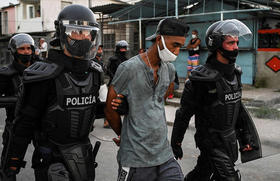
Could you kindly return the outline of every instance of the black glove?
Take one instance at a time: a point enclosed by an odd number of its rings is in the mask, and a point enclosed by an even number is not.
[[[5,176],[9,178],[11,178],[15,176],[15,175],[19,173],[19,169],[15,170],[9,169],[9,168],[5,170]]]
[[[8,159],[8,161],[6,167],[1,170],[4,170],[4,174],[2,175],[4,175],[9,178],[9,177],[13,177],[20,172],[20,168],[24,168],[26,164],[26,162],[22,160],[16,159]]]
[[[177,161],[179,157],[180,160],[183,156],[183,151],[181,145],[181,143],[173,143],[175,144],[171,144],[174,155],[176,159]]]
[[[121,115],[125,115],[128,114],[129,109],[127,99],[125,96],[123,98],[119,97],[115,98],[121,100],[121,102],[119,106],[118,106],[116,111]]]

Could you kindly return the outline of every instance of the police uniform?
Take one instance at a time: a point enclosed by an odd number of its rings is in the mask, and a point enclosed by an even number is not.
[[[178,143],[182,142],[186,130],[189,124],[190,118],[195,114],[195,128],[196,126],[195,141],[197,146],[201,152],[194,170],[187,175],[186,180],[191,181],[209,181],[211,176],[214,172],[213,180],[222,181],[239,180],[238,175],[234,168],[234,163],[238,157],[237,139],[241,147],[247,144],[253,145],[257,145],[254,135],[251,135],[250,129],[247,118],[250,117],[241,101],[242,90],[241,81],[241,68],[235,64],[223,64],[216,60],[216,55],[211,55],[208,59],[206,64],[195,69],[186,83],[181,100],[181,106],[176,112],[176,116],[171,141],[173,146]]]
[[[25,68],[24,66],[14,61],[13,62],[13,63],[7,66],[0,68],[0,95],[1,93],[0,103],[1,107],[5,107],[7,116],[6,123],[7,121],[9,122],[13,120],[14,119],[14,115],[15,101],[17,99],[17,95],[19,91],[19,88],[21,84],[22,80],[22,73]],[[10,102],[4,100],[8,98],[10,98]]]
[[[24,165],[23,159],[28,145],[33,138],[35,149],[32,160],[32,166],[35,170],[35,174],[36,180],[54,180],[61,177],[65,180],[71,179],[75,181],[82,180],[94,180],[95,175],[94,170],[95,166],[94,157],[91,144],[88,137],[93,128],[93,123],[96,116],[99,116],[98,112],[103,113],[103,109],[104,105],[99,103],[97,99],[100,85],[100,74],[102,70],[101,66],[94,62],[72,58],[65,55],[62,51],[54,50],[50,50],[49,55],[48,62],[36,62],[24,71],[23,82],[23,92],[18,106],[14,128],[14,138],[9,150],[9,158],[15,157],[20,159],[16,164],[20,166]]]

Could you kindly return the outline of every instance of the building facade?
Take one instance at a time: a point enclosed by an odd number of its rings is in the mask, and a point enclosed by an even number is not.
[[[19,0],[18,3],[5,6],[1,8],[1,20],[0,49],[0,65],[6,64],[10,62],[9,53],[7,49],[8,42],[11,36],[17,33],[27,33],[31,35],[34,39],[37,46],[38,46],[40,37],[44,37],[48,43],[54,35],[55,29],[54,25],[54,21],[56,20],[59,13],[65,6],[72,4],[78,4],[90,7],[92,2],[89,0],[51,0],[51,4],[49,0]]]
[[[142,27],[142,35],[144,38],[153,34],[159,21],[164,18],[177,18],[181,19],[189,25],[190,31],[194,29],[198,30],[199,36],[201,43],[200,63],[204,64],[208,55],[208,50],[205,43],[205,33],[207,29],[213,22],[228,19],[238,19],[247,25],[252,32],[253,36],[251,40],[240,39],[239,47],[240,51],[238,57],[237,62],[242,68],[243,72],[242,79],[242,83],[251,85],[255,85],[259,80],[266,81],[268,87],[273,87],[280,88],[280,79],[275,79],[275,77],[279,77],[280,71],[274,71],[268,65],[276,67],[280,67],[280,60],[274,58],[272,63],[267,63],[271,58],[275,56],[280,58],[280,50],[275,46],[280,44],[280,35],[277,30],[280,23],[280,2],[265,0],[254,0],[246,1],[236,0],[232,1],[226,0],[221,1],[217,0],[187,0],[189,1],[179,0],[172,1],[168,0],[159,1],[151,0],[144,0],[121,11],[111,14],[111,16],[118,19],[113,24],[129,23],[138,22]],[[185,78],[187,73],[187,66],[188,52],[184,46],[174,64],[180,78]],[[275,30],[277,32],[272,35],[268,33],[263,34],[258,30],[265,30],[268,28]],[[151,45],[151,41],[142,41],[146,49]],[[191,37],[188,35],[185,45],[188,43]],[[273,50],[268,48],[273,46]]]

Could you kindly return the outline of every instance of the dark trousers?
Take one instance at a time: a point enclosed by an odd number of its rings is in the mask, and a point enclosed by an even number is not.
[[[183,174],[181,170],[180,166],[174,158],[173,158],[158,166],[148,167],[142,167],[132,168],[134,167],[128,168],[122,168],[119,170],[119,174],[118,181],[183,181]]]
[[[205,151],[201,151],[201,153],[198,158],[197,163],[197,164],[193,170],[186,175],[185,180],[186,181],[208,181],[212,180],[219,181],[240,181],[238,174],[238,173],[234,168],[234,164],[230,157],[224,152],[226,151],[216,149],[212,149],[212,150]]]

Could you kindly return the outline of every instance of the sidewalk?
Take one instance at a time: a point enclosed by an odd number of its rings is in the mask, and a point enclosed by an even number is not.
[[[262,88],[258,88],[250,87],[246,86],[242,91],[242,99],[245,105],[248,106],[258,107],[265,106],[271,106],[274,108],[280,108],[280,91],[276,89]],[[183,91],[181,88],[174,93],[175,97],[176,98],[170,99],[168,99],[167,102],[168,105],[176,106],[176,107],[180,105],[180,98],[177,97],[181,97]]]
[[[243,89],[242,99],[247,107],[259,107],[263,106],[274,107],[280,108],[280,92],[274,89],[261,88],[257,89],[252,87]],[[268,146],[276,149],[280,151],[280,120],[264,119],[255,118],[251,115],[254,121],[258,131],[263,146]],[[180,100],[179,98],[175,98],[168,101],[168,105],[165,106],[166,115],[167,123],[168,125],[173,126],[176,111],[179,106]],[[194,117],[192,117],[189,125],[189,129],[195,130],[194,121]]]

